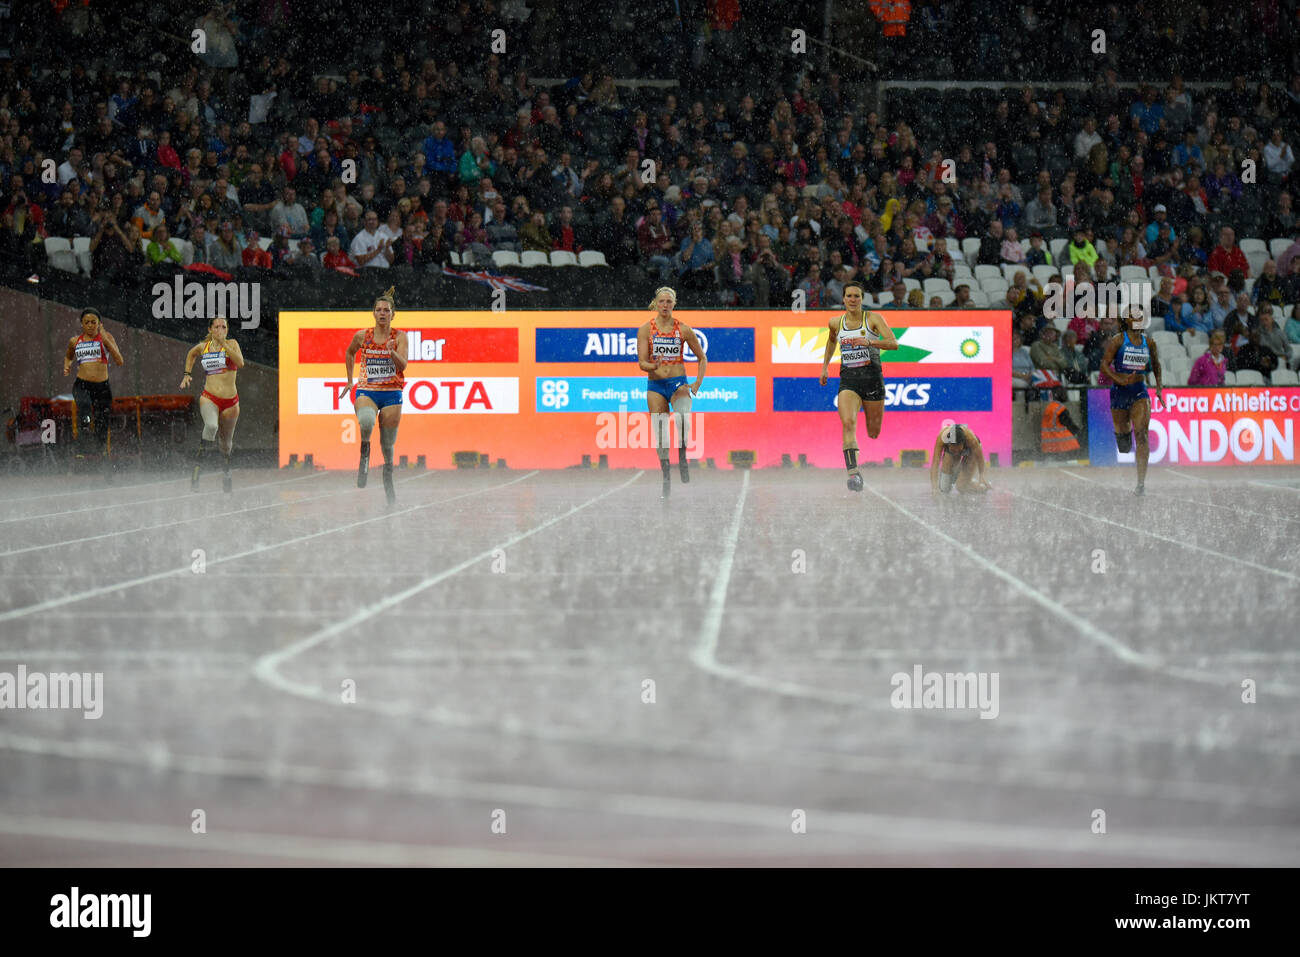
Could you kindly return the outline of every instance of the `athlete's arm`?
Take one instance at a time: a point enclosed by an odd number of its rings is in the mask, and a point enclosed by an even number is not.
[[[350,390],[353,386],[353,372],[355,356],[359,348],[360,341],[363,331],[357,331],[350,342],[345,354],[347,385]]]
[[[691,391],[699,392],[706,374],[708,361],[702,346],[692,328],[684,324],[679,323],[684,341],[688,343],[697,358],[697,376]]]
[[[114,361],[119,367],[124,365],[124,360],[112,335],[105,329],[102,334],[105,345],[110,355]]]
[[[866,318],[872,329],[880,336],[880,340],[871,344],[873,348],[884,350],[897,350],[899,346],[892,329],[883,316],[874,312],[866,312]]]
[[[245,361],[240,348],[236,341],[227,339],[226,346],[228,357],[235,363],[238,368],[244,368]]]
[[[78,337],[72,337],[69,341],[64,360],[64,375],[69,374],[72,370],[72,364],[75,354],[75,345]]]
[[[839,323],[838,318],[833,318],[828,321],[829,334],[824,354],[823,367],[820,378],[820,385],[825,386],[828,376],[828,367],[837,345],[839,333]]]
[[[1148,337],[1148,344],[1150,352],[1150,360],[1156,381],[1157,397],[1159,402],[1163,405],[1163,390],[1161,368],[1158,353],[1157,342],[1153,339]]]
[[[180,388],[186,388],[186,380],[191,378],[193,366],[202,350],[204,343],[199,343],[191,348],[186,354],[183,364],[183,378],[181,382]]]
[[[981,443],[977,435],[968,429],[964,431],[970,436],[967,442],[967,447],[972,449],[976,457],[979,481],[986,487],[989,487],[985,475],[985,459]]]
[[[393,328],[389,351],[393,358],[398,372],[402,374],[407,364],[407,356],[408,340],[406,334]]]
[[[930,481],[932,492],[938,492],[938,477],[941,459],[943,451],[942,436],[942,431],[935,439],[930,472]]]
[[[649,359],[649,323],[640,328],[638,332],[638,362],[639,366],[643,371],[650,372],[656,371],[657,367],[655,363]]]
[[[1113,362],[1117,352],[1124,332],[1115,336],[1106,344],[1100,366],[1102,374],[1113,381],[1117,385],[1124,385],[1129,384],[1121,380],[1120,374],[1113,369]]]

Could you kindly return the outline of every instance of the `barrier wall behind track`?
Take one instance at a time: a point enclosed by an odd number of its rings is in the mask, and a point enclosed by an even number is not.
[[[408,363],[399,452],[413,460],[423,454],[431,468],[451,467],[456,452],[475,452],[514,467],[562,468],[606,456],[610,467],[644,467],[655,459],[646,414],[645,376],[636,365],[636,329],[648,319],[648,311],[512,311],[399,311],[395,327],[408,335]],[[830,311],[799,313],[677,310],[679,318],[702,331],[709,362],[704,389],[695,401],[690,455],[727,468],[733,453],[752,453],[756,467],[780,466],[783,454],[822,467],[842,467],[840,430],[835,412],[839,355],[833,359],[827,386],[818,383]],[[888,313],[903,349],[885,353],[886,413],[881,437],[871,441],[859,419],[863,461],[898,460],[905,450],[929,450],[944,418],[968,423],[1003,464],[1010,462],[1011,447],[1009,317],[1005,311],[965,311]],[[279,316],[279,461],[311,454],[317,466],[354,468],[357,455],[355,420],[350,397],[345,394],[344,352],[351,333],[374,324],[369,312],[280,311]]]

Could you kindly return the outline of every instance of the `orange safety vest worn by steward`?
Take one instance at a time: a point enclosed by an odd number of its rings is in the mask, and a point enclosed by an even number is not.
[[[356,355],[359,366],[357,380],[359,390],[404,390],[404,375],[398,370],[386,344],[374,342],[373,329],[367,329],[363,343]],[[396,333],[401,338],[402,333]]]
[[[1041,422],[1041,450],[1045,453],[1059,453],[1075,451],[1081,447],[1071,432],[1060,423],[1060,415],[1067,409],[1061,402],[1051,401],[1044,409]]]
[[[893,36],[906,36],[907,23],[910,18],[911,6],[910,0],[871,0],[870,6],[875,17],[881,22],[883,35],[888,37]]]

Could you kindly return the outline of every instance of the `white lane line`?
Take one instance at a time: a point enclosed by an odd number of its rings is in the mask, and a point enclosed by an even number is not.
[[[204,492],[191,492],[181,495],[132,501],[115,502],[106,504],[4,519],[0,519],[0,524],[7,524],[51,518],[57,518],[110,509],[137,506],[150,506],[160,503],[185,499],[196,501],[212,496],[225,495],[214,488]],[[240,493],[270,486],[282,486],[297,482],[326,476],[328,473],[324,471],[284,480],[273,480],[239,488]],[[89,493],[111,493],[117,490],[110,486],[105,486]]]
[[[484,803],[495,808],[513,803],[551,810],[681,822],[688,821],[789,835],[790,806],[591,790],[507,782],[483,782],[438,776],[428,771],[411,775],[379,769],[337,769],[217,757],[176,755],[162,746],[144,750],[83,739],[73,742],[44,741],[0,730],[0,747],[22,752],[133,765],[163,771],[417,795],[438,799]],[[1050,853],[1075,853],[1103,858],[1145,857],[1182,862],[1239,862],[1245,853],[1254,866],[1293,866],[1300,853],[1294,830],[1281,828],[1226,831],[1222,839],[1166,830],[1162,833],[1115,832],[1102,842],[1086,827],[1059,828],[985,821],[808,809],[808,816],[821,829],[862,838],[869,844],[882,840],[898,842],[916,852],[957,846]]]
[[[417,506],[401,509],[268,545],[259,545],[247,550],[212,560],[207,563],[208,567],[271,551],[375,522],[388,520],[403,515],[441,505],[467,497],[501,489],[525,480],[539,473],[535,470],[505,483],[471,491]],[[0,613],[0,623],[55,608],[161,580],[169,577],[191,573],[191,565],[179,567],[106,586],[102,586]]]
[[[1210,507],[1242,514],[1255,515],[1273,520],[1296,524],[1300,524],[1300,520],[1289,518],[1285,516],[1246,508],[1242,506],[1231,506],[1191,499],[1158,490],[1146,489],[1146,495],[1160,497],[1195,505],[1199,507]],[[1118,491],[1122,488],[1118,484],[1105,482],[1081,476],[1071,476],[1087,482]]]
[[[121,486],[106,486],[102,484],[102,480],[97,484],[88,484],[83,488],[69,491],[13,498],[8,498],[4,504],[11,504],[36,501],[52,498],[90,494],[107,489],[122,491],[140,488],[147,488],[186,480],[181,478],[166,478],[143,483]]]
[[[1287,491],[1295,493],[1300,493],[1300,487],[1296,487],[1291,485],[1253,480],[1249,480],[1249,484],[1256,486],[1269,488],[1277,490]]]
[[[356,490],[349,484],[341,489],[310,496],[231,510],[127,529],[74,539],[0,552],[0,559],[53,548],[102,540],[135,533],[155,530],[250,513],[262,510],[286,507],[344,494]],[[421,475],[404,478],[394,483],[400,485],[435,473],[427,472]],[[284,485],[288,482],[271,482],[263,485],[275,484]],[[247,489],[263,487],[255,484]]]
[[[1172,466],[1163,466],[1161,470],[1177,475],[1193,479],[1196,481],[1209,484],[1215,484],[1210,480],[1187,471],[1176,471]]]
[[[620,862],[610,858],[584,857],[543,851],[484,850],[479,848],[351,840],[328,837],[231,830],[223,828],[196,837],[188,828],[154,826],[127,821],[27,816],[0,813],[0,835],[70,841],[80,844],[118,844],[138,848],[165,848],[195,854],[226,854],[374,866],[404,867],[571,866],[594,867],[618,866]],[[62,847],[57,852],[61,859],[70,852]]]
[[[727,592],[741,528],[741,520],[749,486],[750,471],[744,471],[741,489],[723,545],[723,551],[698,640],[690,654],[690,660],[694,666],[715,677],[767,692],[785,696],[804,698],[812,696],[842,705],[861,705],[863,695],[849,694],[814,688],[794,682],[758,675],[718,662],[717,653]]]
[[[1099,515],[1081,512],[1071,508],[1043,500],[1037,499],[1022,492],[1014,492],[1016,497],[1055,509],[1073,514],[1091,521],[1097,521],[1181,547],[1189,549],[1239,564],[1293,581],[1300,582],[1300,576],[1286,571],[1194,544],[1105,518]]]
[[[335,704],[339,697],[331,691],[290,681],[279,674],[278,669],[285,662],[430,588],[472,566],[493,557],[495,553],[510,547],[566,519],[638,480],[644,473],[638,470],[626,481],[562,513],[487,549],[474,556],[362,609],[339,621],[283,648],[258,659],[252,670],[258,679],[280,690],[314,700],[326,700]]]

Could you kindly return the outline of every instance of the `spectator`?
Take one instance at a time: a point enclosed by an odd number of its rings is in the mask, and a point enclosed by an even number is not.
[[[1280,309],[1286,301],[1282,283],[1278,275],[1275,261],[1271,259],[1265,262],[1252,292],[1252,302],[1256,304],[1267,302]]]
[[[165,222],[161,222],[155,227],[146,251],[146,257],[150,263],[156,265],[167,261],[178,265],[183,265],[183,255],[177,245],[170,237]]]
[[[1061,351],[1064,361],[1063,380],[1069,384],[1084,385],[1088,382],[1088,367],[1087,360],[1078,344],[1078,336],[1075,330],[1067,328],[1063,336]]]
[[[351,260],[360,268],[389,268],[395,258],[395,252],[392,241],[381,235],[378,215],[375,210],[370,209],[365,212],[362,229],[353,238],[349,251]]]
[[[980,247],[977,258],[977,264],[986,265],[997,265],[1001,263],[1004,235],[1004,229],[1000,220],[994,219],[989,223],[988,232],[981,239]]]
[[[656,201],[652,200],[647,204],[645,216],[637,229],[638,248],[642,259],[650,268],[658,270],[661,283],[667,283],[671,276],[673,267],[671,254],[672,238],[668,227],[662,222],[661,211]]]
[[[1059,333],[1055,326],[1049,323],[1042,328],[1038,341],[1034,343],[1030,350],[1030,357],[1036,369],[1050,370],[1060,375],[1064,373],[1066,362],[1058,343]]]
[[[161,209],[161,195],[155,191],[151,191],[146,202],[135,210],[133,223],[142,238],[151,239],[154,228],[165,222],[165,216]]]
[[[227,272],[232,272],[243,265],[243,250],[235,234],[234,225],[230,220],[226,220],[221,223],[216,239],[209,247],[209,264],[218,269]]]
[[[712,276],[715,263],[711,242],[704,235],[703,223],[696,222],[691,225],[689,235],[683,239],[677,257],[677,269],[684,287],[692,289],[707,289],[713,286]]]
[[[1151,246],[1158,236],[1162,223],[1170,226],[1168,236],[1170,240],[1176,239],[1177,233],[1169,222],[1166,207],[1162,204],[1157,204],[1154,209],[1152,222],[1146,227],[1145,240],[1147,246]]]
[[[1043,187],[1038,190],[1037,198],[1029,203],[1025,210],[1023,223],[1027,229],[1036,230],[1054,228],[1057,223],[1057,210],[1051,199],[1052,192],[1050,187]]]
[[[1077,341],[1087,347],[1093,336],[1101,327],[1100,321],[1093,317],[1080,312],[1068,321],[1067,330],[1075,333]]]
[[[1036,367],[1030,355],[1030,350],[1023,345],[1022,337],[1019,330],[1013,328],[1012,335],[1012,380],[1013,388],[1023,387],[1027,388],[1031,385]]]
[[[1033,267],[1043,265],[1053,265],[1053,259],[1049,249],[1044,244],[1044,238],[1041,232],[1036,231],[1030,234],[1030,248],[1026,254],[1024,261],[1027,266]]]
[[[607,262],[614,267],[634,265],[638,262],[638,252],[636,232],[626,213],[626,204],[622,196],[614,196],[610,203],[608,218],[596,228],[595,245],[605,254]]]
[[[1002,263],[1011,264],[1023,264],[1026,260],[1026,254],[1018,239],[1016,228],[1006,228],[1004,236],[1004,240],[1001,247],[999,256]]]
[[[290,268],[296,268],[307,272],[310,277],[318,279],[323,267],[320,257],[316,255],[314,244],[310,235],[299,240],[296,250],[291,249],[283,261],[284,266]]]
[[[720,283],[722,290],[731,292],[741,306],[750,307],[754,305],[755,297],[755,288],[748,280],[748,270],[743,253],[742,242],[738,237],[732,236],[727,241],[727,251],[723,256],[718,269]],[[827,291],[823,289],[820,305],[832,305]]]
[[[1236,244],[1234,229],[1225,225],[1220,231],[1220,241],[1209,257],[1207,267],[1212,272],[1218,272],[1228,275],[1235,269],[1241,270],[1244,276],[1249,277],[1249,264],[1245,256]]]
[[[1067,246],[1066,250],[1071,264],[1083,263],[1090,268],[1096,263],[1099,257],[1095,248],[1088,238],[1084,229],[1076,229],[1070,242]]]
[[[880,306],[881,309],[910,309],[911,307],[907,298],[907,287],[901,280],[891,283],[890,290],[892,300]]]
[[[520,229],[519,233],[522,250],[527,251],[540,251],[549,254],[553,244],[553,240],[547,227],[545,213],[541,210],[535,210],[531,215],[530,220]]]
[[[1101,363],[1107,343],[1119,333],[1117,317],[1107,315],[1100,320],[1098,329],[1086,341],[1084,350],[1088,363],[1089,372],[1095,372],[1100,370]]]
[[[1294,315],[1287,319],[1285,330],[1287,340],[1293,346],[1300,345],[1300,316]]]
[[[281,198],[271,210],[270,221],[277,230],[282,226],[288,227],[290,237],[299,240],[307,236],[311,230],[309,219],[303,206],[297,202],[296,189],[291,186],[285,186],[281,193]]]
[[[1272,131],[1270,141],[1264,145],[1263,156],[1267,170],[1276,183],[1285,181],[1295,164],[1295,155],[1290,145],[1283,141],[1283,133],[1281,128],[1274,127]]]
[[[1188,386],[1202,386],[1219,387],[1225,384],[1229,363],[1224,353],[1225,337],[1222,330],[1217,329],[1209,334],[1209,349],[1195,360],[1191,368],[1188,379]]]
[[[1260,373],[1267,381],[1277,367],[1278,359],[1270,349],[1264,347],[1261,342],[1261,330],[1258,325],[1249,329],[1245,335],[1245,342],[1235,350],[1234,364],[1236,371],[1252,370]]]
[[[323,269],[341,272],[355,276],[359,267],[342,249],[338,236],[331,235],[326,240],[327,250],[322,260]]]
[[[272,255],[260,245],[261,238],[257,230],[250,229],[247,234],[247,243],[241,254],[242,264],[247,267],[269,269],[273,267]]]
[[[1198,336],[1207,336],[1216,327],[1207,293],[1203,286],[1197,285],[1192,292],[1189,299],[1182,307],[1179,318],[1184,331],[1181,338],[1184,343],[1196,340]]]
[[[1282,329],[1276,324],[1273,309],[1268,303],[1259,305],[1258,317],[1259,347],[1273,355],[1274,368],[1286,368],[1290,358],[1290,346]]]
[[[1256,326],[1256,321],[1250,310],[1249,298],[1246,294],[1242,293],[1236,296],[1236,308],[1225,316],[1223,327],[1229,348],[1235,353],[1247,340],[1247,334],[1250,329]]]

